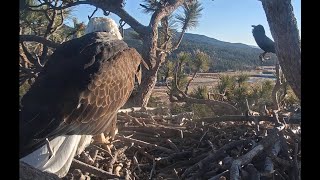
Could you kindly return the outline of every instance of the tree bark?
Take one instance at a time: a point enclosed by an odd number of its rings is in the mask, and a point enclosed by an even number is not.
[[[149,71],[144,68],[145,72],[144,70],[143,77],[144,77],[138,89],[138,93],[137,95],[133,97],[132,101],[134,105],[134,106],[145,107],[146,107],[151,96],[153,88],[154,88],[157,81],[157,74],[159,67],[159,66],[155,69],[149,70]]]
[[[293,8],[291,4],[291,0],[259,0],[261,1],[266,14],[267,19],[269,24],[271,33],[275,42],[275,46],[276,52],[280,65],[285,76],[289,84],[298,98],[301,99],[301,51],[299,31],[297,27],[296,19],[293,12]]]
[[[55,42],[53,42],[45,38],[39,36],[33,35],[20,35],[19,37],[19,41],[21,42],[28,41],[32,41],[40,43],[53,48],[57,48],[60,44]]]

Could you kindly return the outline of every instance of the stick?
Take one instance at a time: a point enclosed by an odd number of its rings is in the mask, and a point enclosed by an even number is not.
[[[208,128],[201,137],[198,144],[197,148],[199,148],[201,142],[207,133],[208,133],[209,129],[210,128]]]
[[[110,152],[104,149],[93,144],[91,144],[90,147],[94,148],[96,150],[103,152],[109,156],[109,157],[113,158],[113,156],[114,155],[110,154]]]
[[[180,151],[176,145],[169,139],[166,140],[166,141],[169,145],[174,151],[179,152]]]
[[[215,153],[211,152],[208,154],[209,155],[197,163],[185,170],[185,171],[181,176],[182,179],[186,177],[192,172],[198,169],[198,167],[200,167],[205,164],[211,163],[219,159],[224,157],[226,155],[225,152],[227,150],[231,149],[235,147],[249,143],[252,140],[248,139],[247,140],[243,140],[235,141],[229,143],[225,145],[217,151]]]
[[[176,161],[180,159],[186,159],[191,157],[192,156],[192,152],[190,151],[182,151],[184,152],[180,152],[169,155],[171,156],[165,157],[161,157],[158,159],[157,159],[159,164],[169,164],[169,162],[174,160]]]
[[[250,117],[243,115],[227,115],[218,117],[213,117],[197,119],[194,121],[202,121],[208,123],[224,122],[231,121],[252,121],[251,117],[249,116]],[[256,116],[253,118],[257,119],[258,122],[263,121],[265,121],[274,122],[274,118],[269,116]],[[300,124],[301,122],[301,118],[291,118],[289,122],[286,123],[290,124]],[[281,116],[280,117],[281,119]]]
[[[246,154],[240,157],[236,160],[234,160],[230,169],[230,180],[240,180],[240,173],[239,171],[241,166],[250,163],[254,157],[260,153],[266,148],[273,144],[278,138],[276,131],[278,130],[274,129],[272,131],[271,129],[270,135],[265,139],[261,140],[261,142],[255,147]]]
[[[225,170],[225,171],[219,174],[208,179],[209,180],[219,180],[221,176],[227,176],[227,175],[229,172],[229,170]]]
[[[294,152],[293,163],[294,161],[293,166],[293,172],[294,170],[293,174],[294,173],[297,180],[300,180],[300,175],[298,163],[297,157],[298,151],[298,143],[295,143],[294,150]]]
[[[155,159],[153,159],[153,164],[152,169],[150,173],[149,178],[151,180],[153,175],[155,171],[156,163]]]
[[[157,150],[163,151],[170,154],[171,153],[175,152],[174,151],[164,147],[156,145],[157,144],[152,144],[142,141],[135,139],[125,137],[117,135],[116,137],[120,140],[126,142],[134,143],[139,145],[151,148],[159,149]]]
[[[106,172],[112,173],[113,171],[113,166],[117,160],[118,156],[119,155],[125,152],[128,147],[129,146],[124,146],[123,148],[116,150],[114,155],[110,162],[108,163],[107,168],[108,171]]]
[[[93,174],[99,177],[107,179],[110,178],[108,179],[114,178],[118,178],[120,177],[111,173],[109,173],[103,170],[90,165],[84,163],[78,160],[74,159],[73,158],[72,165],[75,169],[82,169],[80,170],[85,171],[91,174]]]

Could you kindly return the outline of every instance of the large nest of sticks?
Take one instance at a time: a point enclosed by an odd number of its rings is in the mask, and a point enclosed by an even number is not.
[[[87,179],[95,180],[100,179],[206,179],[214,180],[219,179],[266,179],[288,179],[292,180],[300,179],[301,158],[300,147],[300,124],[293,119],[286,122],[279,120],[283,117],[276,115],[276,117],[268,116],[256,118],[248,116],[210,118],[195,120],[187,113],[172,115],[162,112],[129,110],[128,112],[118,114],[118,124],[119,132],[111,143],[102,144],[92,143],[80,156],[75,158],[68,174],[64,179],[70,180]]]

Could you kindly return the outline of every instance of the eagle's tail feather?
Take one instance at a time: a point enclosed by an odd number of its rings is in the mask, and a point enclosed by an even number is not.
[[[44,145],[40,148],[25,157],[20,159],[22,161],[40,170],[56,174],[60,177],[62,177],[66,175],[71,165],[73,159],[75,155],[79,154],[90,144],[92,136],[90,135],[70,135],[66,136],[60,136],[50,141],[50,146],[54,153],[51,155],[48,150],[48,146]]]

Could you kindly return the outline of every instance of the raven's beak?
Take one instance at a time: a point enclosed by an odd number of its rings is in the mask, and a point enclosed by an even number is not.
[[[253,28],[257,26],[256,25],[252,25]]]

